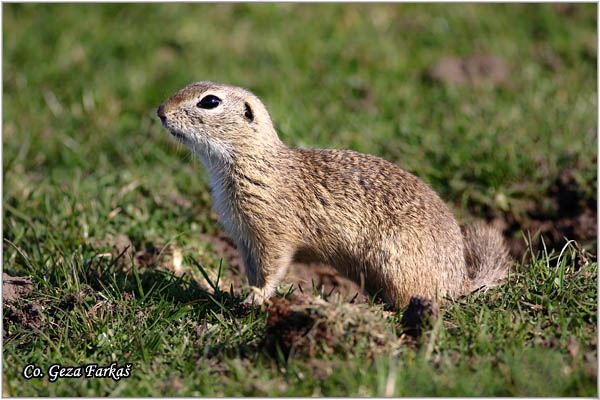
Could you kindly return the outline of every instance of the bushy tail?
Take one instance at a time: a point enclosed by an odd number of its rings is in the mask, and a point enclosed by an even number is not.
[[[501,284],[506,278],[509,269],[512,264],[505,242],[500,232],[496,229],[481,222],[479,222],[471,226],[463,228],[464,241],[465,247],[465,257],[468,275],[468,279],[465,283],[464,294],[468,294],[478,289],[488,290]]]

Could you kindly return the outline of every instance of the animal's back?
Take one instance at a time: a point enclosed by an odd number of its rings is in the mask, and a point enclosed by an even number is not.
[[[293,187],[283,196],[294,196],[305,206],[295,210],[294,216],[302,230],[299,257],[306,259],[315,259],[329,263],[373,293],[379,291],[387,295],[388,301],[406,303],[411,295],[420,294],[433,298],[458,295],[466,275],[463,239],[459,226],[443,201],[424,182],[393,164],[377,157],[351,151],[333,150],[295,150],[298,178],[290,181]]]

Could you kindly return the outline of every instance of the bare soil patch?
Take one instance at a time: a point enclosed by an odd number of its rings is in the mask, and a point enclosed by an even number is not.
[[[268,301],[268,314],[266,334],[263,345],[272,355],[280,351],[287,357],[292,355],[296,357],[312,357],[319,353],[345,353],[354,351],[360,339],[362,349],[370,355],[378,353],[388,353],[397,351],[404,340],[404,336],[398,337],[389,326],[393,323],[387,319],[391,314],[380,308],[371,309],[365,304],[351,304],[341,301],[331,302],[309,295],[299,295],[291,299],[273,298]]]
[[[327,296],[341,296],[354,303],[366,303],[368,299],[358,285],[341,275],[333,268],[325,264],[309,263],[309,264],[293,262],[284,281],[287,284],[292,284],[295,291],[292,297],[303,294],[312,294],[313,288]],[[218,236],[202,235],[200,239],[211,244],[213,250],[218,257],[226,259],[233,270],[227,270],[223,278],[223,288],[228,288],[230,283],[234,284],[234,289],[247,285],[247,281],[244,266],[235,244],[225,233],[221,232]]]
[[[41,320],[42,308],[40,304],[35,302],[23,305],[19,305],[5,304],[3,308],[3,321],[5,329],[10,329],[11,324],[17,324],[29,329],[38,329],[41,325]]]
[[[149,268],[164,267],[177,273],[181,265],[181,249],[177,246],[171,243],[163,244],[151,244],[142,249],[137,250],[129,237],[123,234],[105,239],[102,243],[112,248],[110,254],[115,257],[119,255],[118,265],[122,267],[125,274],[132,274],[131,268],[134,264],[138,269]]]
[[[585,198],[575,178],[572,170],[564,170],[551,186],[549,200],[542,205],[538,202],[532,201],[524,203],[524,213],[496,213],[491,220],[503,230],[504,235],[507,239],[511,254],[515,259],[520,260],[527,250],[527,246],[519,232],[530,232],[532,237],[539,232],[538,236],[534,238],[532,245],[535,250],[542,247],[541,237],[548,251],[554,250],[560,251],[569,240],[574,240],[592,253],[597,254],[597,213],[596,200],[592,198]]]
[[[490,82],[493,86],[497,86],[507,83],[509,71],[506,63],[501,59],[495,56],[487,55],[475,55],[465,59],[452,56],[443,58],[426,72],[424,78],[427,80],[439,83],[455,85],[474,84],[479,84],[483,82]]]
[[[31,294],[33,290],[33,285],[30,277],[12,277],[3,272],[3,283],[2,287],[3,301],[3,323],[5,332],[9,332],[11,325],[18,324],[30,329],[41,327],[41,317],[42,307],[38,302],[26,300],[25,297]]]
[[[325,325],[316,325],[315,319],[308,311],[300,309],[294,309],[293,305],[299,303],[280,298],[272,298],[268,310],[267,329],[264,345],[271,354],[276,354],[278,346],[287,358],[293,346],[297,352],[312,357],[317,353],[319,342],[324,341],[333,341],[333,332]]]
[[[33,290],[33,285],[30,277],[14,277],[7,274],[3,272],[3,283],[2,292],[4,303],[8,303],[12,304],[16,303],[25,296],[29,295]]]

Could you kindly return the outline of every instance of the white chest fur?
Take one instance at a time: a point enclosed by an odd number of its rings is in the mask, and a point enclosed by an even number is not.
[[[243,227],[243,221],[237,208],[234,199],[233,189],[227,179],[229,166],[227,159],[211,157],[204,154],[197,154],[209,175],[211,192],[214,202],[213,207],[218,215],[220,223],[238,246],[243,245],[248,248],[248,237],[245,233]]]

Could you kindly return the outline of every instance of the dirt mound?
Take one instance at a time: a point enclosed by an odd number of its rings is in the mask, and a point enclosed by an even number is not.
[[[466,59],[450,56],[442,59],[425,73],[424,80],[455,85],[474,84],[478,84],[484,82],[489,82],[496,87],[503,84],[507,81],[508,75],[508,68],[503,60],[497,57],[488,55],[476,55]]]
[[[365,304],[350,304],[338,298],[337,301],[328,301],[309,295],[300,295],[291,299],[273,298],[268,301],[268,314],[266,335],[262,346],[274,355],[281,351],[284,356],[305,357],[311,358],[318,353],[330,353],[346,354],[354,351],[359,343],[363,350],[370,354],[395,352],[399,348],[404,338],[398,338],[391,327],[394,321],[388,317],[395,315],[378,307],[372,308]]]
[[[32,292],[33,286],[31,278],[27,277],[14,277],[7,274],[3,272],[3,282],[2,293],[4,302],[13,304],[18,302],[22,298],[26,296]]]
[[[532,236],[538,232],[541,234],[532,243],[533,248],[541,248],[541,235],[549,252],[552,248],[558,251],[567,243],[567,239],[576,241],[589,251],[597,255],[597,213],[596,200],[583,194],[572,170],[564,170],[552,185],[549,192],[549,200],[542,203],[533,201],[525,203],[525,213],[497,213],[493,222],[499,225],[508,241],[511,254],[515,259],[520,260],[527,250],[526,244],[519,232],[529,232]]]
[[[41,325],[41,318],[42,308],[40,304],[34,301],[27,302],[24,298],[33,292],[33,285],[30,277],[12,277],[3,272],[3,283],[2,287],[3,301],[3,321],[5,332],[10,332],[11,326],[17,324],[31,329],[33,328],[38,329]]]
[[[13,305],[5,304],[3,308],[3,322],[6,329],[10,329],[10,324],[18,324],[30,329],[38,329],[41,325],[41,318],[42,308],[40,304],[34,302],[20,307]]]
[[[316,355],[318,348],[318,343],[322,341],[332,341],[334,334],[325,324],[317,325],[314,316],[311,316],[309,311],[298,308],[294,309],[292,306],[299,303],[280,298],[272,298],[268,310],[267,329],[264,345],[270,353],[275,354],[278,347],[287,358],[293,347],[299,353],[305,354],[310,357]]]

